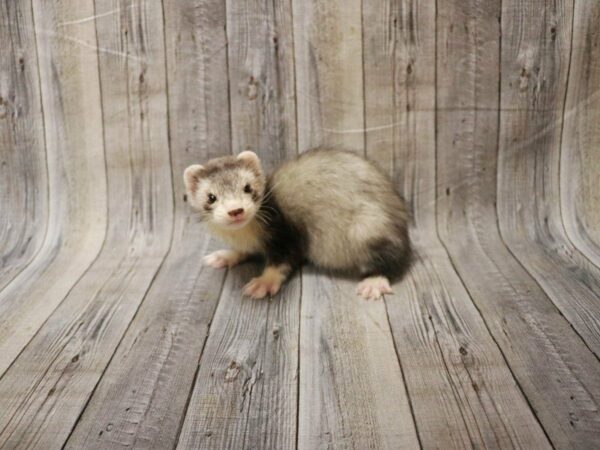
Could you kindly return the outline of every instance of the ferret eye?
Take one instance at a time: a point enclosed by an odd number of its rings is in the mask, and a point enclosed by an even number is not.
[[[252,189],[250,185],[251,184],[246,184],[244,188],[244,192],[247,193],[252,193]]]
[[[217,198],[214,194],[210,193],[208,195],[208,202],[209,204],[213,204],[217,199]]]

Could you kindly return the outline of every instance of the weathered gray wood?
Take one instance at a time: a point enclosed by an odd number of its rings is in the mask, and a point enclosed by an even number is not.
[[[600,355],[600,271],[571,244],[564,230],[560,208],[559,177],[561,125],[570,55],[570,40],[572,28],[573,1],[565,0],[549,5],[541,1],[532,2],[527,9],[518,0],[503,1],[501,97],[498,206],[500,230],[509,248],[530,272],[596,355]]]
[[[298,449],[331,448],[418,448],[419,444],[404,385],[400,366],[396,357],[384,302],[367,302],[355,294],[356,280],[340,280],[318,272],[312,268],[306,268],[303,275],[300,355],[300,392]]]
[[[416,225],[412,232],[416,257],[412,268],[403,281],[394,285],[395,295],[386,297],[389,317],[423,447],[463,448],[467,447],[546,448],[549,444],[497,347],[450,262],[436,234],[435,211],[435,75],[436,35],[429,32],[436,27],[435,2],[381,2],[369,3],[364,22],[372,25],[365,29],[365,106],[367,125],[367,155],[375,159],[391,173],[411,201]],[[437,10],[438,52],[445,46],[461,47],[465,26],[480,28],[476,37],[484,42],[497,30],[498,4],[489,3],[482,12],[467,2],[445,3]],[[444,139],[437,146],[438,154],[451,151]],[[456,87],[455,81],[442,71],[439,79]],[[476,23],[488,19],[493,26]]]
[[[242,287],[258,269],[254,269],[242,268],[228,274],[223,293],[203,355],[179,443],[179,448],[292,448],[296,441],[297,389],[300,277],[290,280],[286,289],[269,302],[254,301],[241,298]],[[231,99],[232,151],[252,150],[257,152],[267,170],[296,154],[296,126],[294,104],[293,45],[291,31],[291,2],[241,1],[227,1],[228,62]]]
[[[565,105],[560,170],[560,189],[563,218],[568,236],[579,249],[598,266],[600,262],[600,189],[598,189],[598,175],[600,171],[600,78],[600,38],[596,25],[600,20],[600,5],[596,2],[575,2],[574,24],[567,96]]]
[[[422,257],[415,264],[404,282],[394,287],[396,295],[387,299],[389,316],[423,447],[437,447],[442,441],[445,448],[481,447],[516,448],[550,448],[548,441],[519,389],[498,349],[490,337],[478,313],[467,296],[444,251],[429,248],[429,239],[425,238],[420,243],[418,235],[414,244]]]
[[[203,353],[196,382],[180,437],[178,448],[291,448],[295,447],[296,423],[296,397],[298,358],[298,338],[300,291],[299,276],[288,282],[277,297],[269,300],[254,300],[242,297],[242,285],[259,270],[256,264],[246,264],[230,271],[211,328],[212,330]]]
[[[30,1],[15,1],[0,4],[0,42],[4,42],[0,60],[0,145],[0,290],[28,265],[43,243],[48,219],[48,185],[39,75],[32,11]]]
[[[84,51],[96,55],[96,48],[104,49],[98,53],[101,85],[108,185],[108,229],[105,244],[98,258],[42,327],[0,380],[0,394],[4,400],[0,414],[0,446],[36,448],[57,448],[64,443],[81,413],[153,279],[169,247],[172,230],[172,188],[167,137],[163,34],[154,32],[162,27],[162,10],[142,1],[120,4],[124,20],[114,20],[121,15],[105,13],[113,8],[109,1],[98,0],[94,12],[104,19],[95,21],[99,38],[96,45],[86,45]],[[70,23],[61,28],[66,36],[79,26],[88,27],[87,23]]]
[[[95,33],[93,24],[86,23],[67,33],[57,25],[60,21],[93,15],[91,2],[78,2],[76,6],[62,2],[48,3],[35,0],[33,5],[39,60],[39,66],[47,148],[49,215],[46,239],[36,258],[0,293],[0,375],[4,372],[97,256],[105,236],[107,217],[107,201],[97,54],[95,50]]]
[[[438,40],[437,129],[438,218],[440,234],[461,277],[524,393],[549,437],[557,448],[590,448],[598,437],[593,430],[595,399],[600,380],[600,367],[598,362],[536,283],[509,252],[500,237],[496,219],[497,132],[499,109],[499,71],[500,47],[498,18],[500,2],[493,6],[493,11],[479,10],[464,2],[444,2],[438,12]],[[582,426],[571,425],[573,416],[578,417]]]
[[[291,0],[274,2],[265,0],[229,0],[227,4],[227,24],[230,92],[231,98],[232,148],[237,153],[247,149],[269,157],[264,158],[268,170],[284,161],[295,152],[296,142],[294,55],[294,47],[292,31]]]
[[[226,68],[224,5],[219,1],[177,1],[165,2],[165,24],[169,95],[172,165],[176,206],[173,245],[146,298],[126,334],[67,444],[67,449],[120,447],[124,444],[140,448],[173,448],[176,444],[201,354],[220,293],[225,273],[203,267],[199,258],[220,243],[210,242],[184,201],[184,191],[181,175],[187,166],[223,152],[228,153],[230,148],[229,105],[222,100],[227,97],[227,78],[222,76]]]
[[[415,448],[419,445],[383,303],[369,304],[357,298],[354,288],[358,280],[344,280],[324,274],[318,275],[310,268],[303,280],[300,361],[300,385],[298,447],[304,449],[325,447],[344,448]],[[296,60],[299,147],[301,151],[313,146],[323,145],[346,148],[364,154],[364,120],[363,101],[361,8],[359,2],[294,2],[294,36]]]
[[[364,150],[364,125],[363,102],[361,0],[331,0],[326,2],[318,0],[293,1],[293,28],[295,52],[296,82],[296,96],[298,120],[298,141],[299,151],[322,145],[343,148],[356,151],[362,154]]]
[[[179,227],[180,234],[152,287],[100,382],[66,446],[73,449],[109,448],[127,446],[137,448],[171,448],[175,445],[198,362],[221,289],[222,280],[211,271],[201,267],[198,254],[211,250],[206,237],[192,226]]]
[[[599,169],[598,2],[581,0],[391,1],[139,0],[20,0],[1,3],[0,9],[0,201],[0,447],[41,448],[203,447],[220,448],[368,448],[463,447],[592,448],[600,439],[600,223],[597,173]],[[250,149],[257,151],[269,169],[300,151],[321,144],[367,153],[409,197],[414,217],[415,264],[387,301],[367,303],[355,297],[354,282],[308,268],[304,277],[297,274],[276,298],[266,302],[241,299],[241,285],[260,268],[252,264],[226,272],[201,267],[200,256],[222,245],[206,235],[185,203],[181,174],[186,166],[218,155]]]

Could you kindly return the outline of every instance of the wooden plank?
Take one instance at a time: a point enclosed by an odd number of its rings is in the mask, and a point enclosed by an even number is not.
[[[579,249],[598,266],[600,262],[600,191],[597,187],[600,170],[600,154],[597,150],[600,146],[600,98],[598,89],[600,85],[599,46],[599,36],[596,25],[600,19],[600,5],[596,2],[575,2],[572,51],[564,116],[560,170],[560,189],[563,218],[568,236]]]
[[[299,422],[298,447],[304,449],[330,446],[338,448],[391,448],[398,447],[415,448],[419,445],[388,323],[384,306],[381,302],[371,304],[358,299],[354,291],[356,281],[342,280],[332,276],[318,275],[309,268],[308,275],[303,277],[303,287],[301,324]],[[294,2],[294,39],[295,43],[298,109],[298,138],[300,151],[322,144],[332,147],[341,147],[364,154],[364,115],[362,67],[362,22],[360,2],[308,2]]]
[[[535,281],[512,256],[501,239],[496,220],[497,142],[499,107],[499,65],[500,53],[499,30],[499,2],[489,11],[476,9],[462,2],[447,2],[439,5],[438,35],[443,37],[438,43],[437,145],[438,205],[439,234],[494,339],[499,346],[521,388],[549,437],[556,448],[588,448],[598,439],[594,423],[598,408],[595,399],[600,383],[600,367],[598,362]]]
[[[32,12],[30,1],[17,1],[0,4],[0,16],[3,22],[0,28],[0,41],[6,44],[0,56],[0,98],[0,203],[2,210],[0,217],[0,291],[33,259],[43,243],[48,221],[48,185],[39,74]]]
[[[225,45],[225,9],[221,1],[177,1],[164,3],[171,139],[172,169],[175,182],[175,229],[173,245],[144,302],[137,313],[66,446],[70,448],[105,448],[124,444],[148,448],[173,448],[176,444],[196,372],[225,274],[202,266],[199,257],[215,248],[200,228],[194,215],[185,203],[183,183],[179,181],[185,167],[221,152],[230,152],[229,105],[221,100],[227,97],[227,83],[223,73],[227,68]]]
[[[573,1],[565,0],[549,5],[541,1],[523,3],[515,0],[503,1],[501,100],[498,203],[500,230],[507,245],[541,286],[595,354],[600,356],[600,270],[575,248],[565,233],[560,207],[560,182],[559,175],[561,128],[571,44]]]
[[[271,169],[288,158],[290,149],[296,149],[294,50],[292,30],[291,0],[275,2],[262,0],[229,0],[226,7],[227,13],[228,58],[231,99],[232,145],[234,153],[249,150],[266,155],[267,169]]]
[[[112,2],[97,0],[96,5],[98,42],[86,51],[99,52],[109,200],[107,238],[101,254],[0,380],[0,395],[3,400],[3,409],[0,413],[0,446],[20,446],[30,448],[55,448],[63,445],[105,369],[155,275],[170,245],[173,218],[172,189],[167,136],[163,36],[162,31],[162,9],[147,2],[124,2],[118,6],[124,16],[109,13],[113,8]],[[71,30],[88,23],[77,22],[65,24],[63,33],[68,37]],[[68,18],[64,10],[61,18]]]
[[[419,3],[400,1],[389,2],[379,1],[365,7],[365,49],[365,105],[367,124],[367,155],[391,172],[398,185],[411,201],[415,223],[412,235],[416,256],[412,268],[403,281],[394,285],[395,295],[386,298],[389,317],[422,444],[427,448],[438,447],[442,441],[445,448],[486,447],[499,448],[548,448],[549,444],[496,345],[451,263],[437,235],[435,209],[436,144],[435,139],[435,97],[436,33],[438,37],[438,53],[445,45],[461,47],[465,24],[474,28],[478,38],[488,45],[486,32],[493,36],[499,25],[494,14],[500,4],[488,3],[483,10],[467,2],[445,2],[436,13],[435,1]],[[446,83],[456,87],[455,81],[442,71],[439,78],[442,86]],[[438,154],[451,151],[440,142]],[[454,37],[448,32],[449,24],[457,30]],[[462,63],[468,68],[472,60]]]
[[[300,295],[300,278],[296,276],[284,285],[278,297],[270,300],[253,300],[242,297],[242,287],[247,280],[258,273],[258,266],[252,263],[235,268],[228,273],[223,292],[202,357],[198,374],[177,448],[276,448],[281,449],[294,448],[296,440],[296,425],[299,315]]]
[[[126,446],[161,449],[173,447],[176,442],[201,352],[221,289],[222,281],[213,271],[202,268],[198,261],[198,253],[210,251],[214,244],[210,245],[205,235],[187,227],[179,236],[145,300],[127,332],[65,447],[75,449],[108,448]]]
[[[355,290],[356,280],[338,280],[317,272],[311,268],[303,272],[300,356],[300,404],[298,449],[327,448],[418,448],[419,444],[404,384],[400,366],[396,356],[384,302],[368,302],[356,296]]]
[[[229,272],[202,359],[180,438],[179,448],[293,448],[296,441],[298,347],[300,291],[300,280],[298,276],[291,279],[281,294],[271,301],[252,301],[241,297],[242,286],[257,270],[256,265]],[[228,64],[230,77],[232,144],[234,152],[250,149],[257,152],[267,170],[296,154],[293,58],[293,45],[291,33],[291,2],[246,1],[227,1]]]
[[[99,252],[105,235],[107,198],[105,165],[103,147],[101,107],[96,52],[88,47],[95,46],[94,24],[86,23],[67,33],[57,24],[62,21],[93,15],[91,2],[78,2],[76,6],[61,2],[49,3],[35,0],[33,5],[39,60],[42,100],[45,113],[45,138],[47,145],[49,212],[48,227],[45,241],[36,258],[0,293],[0,375],[5,372],[15,358],[90,265]]]
[[[419,434],[424,447],[435,447],[444,441],[444,448],[486,447],[499,448],[551,448],[543,432],[511,374],[500,352],[489,335],[483,322],[468,296],[443,250],[430,247],[429,239],[415,236],[415,245],[419,256],[405,280],[394,288],[397,295],[386,300],[395,340],[402,364]]]
[[[293,2],[293,28],[295,51],[297,111],[298,117],[298,141],[299,151],[322,145],[330,147],[339,147],[364,153],[364,117],[362,64],[361,7],[361,0],[331,0],[326,2],[315,0]]]

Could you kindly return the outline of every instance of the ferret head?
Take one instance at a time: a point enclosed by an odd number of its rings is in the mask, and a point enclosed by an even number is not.
[[[253,219],[259,208],[264,194],[266,182],[258,156],[250,151],[245,151],[236,156],[229,156],[213,159],[202,165],[191,165],[184,171],[184,181],[188,198],[191,206],[201,215],[202,220],[222,228],[232,230],[242,228]]]

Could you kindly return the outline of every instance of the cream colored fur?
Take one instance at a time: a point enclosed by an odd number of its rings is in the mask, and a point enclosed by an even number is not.
[[[346,152],[330,150],[318,150],[309,152],[283,165],[272,176],[269,192],[263,195],[273,197],[288,221],[307,233],[307,258],[315,265],[330,269],[346,270],[356,269],[367,270],[362,265],[369,261],[374,245],[381,242],[385,245],[391,243],[400,249],[408,248],[408,242],[401,241],[408,235],[396,230],[408,227],[408,216],[404,203],[394,191],[388,179],[371,164]],[[206,257],[204,262],[214,267],[232,267],[250,254],[264,252],[260,239],[264,232],[262,223],[256,214],[260,205],[243,192],[244,185],[251,182],[259,194],[264,188],[264,178],[256,176],[260,171],[260,162],[253,152],[242,152],[237,158],[246,162],[248,166],[235,169],[209,181],[197,175],[204,168],[198,165],[187,168],[184,177],[191,205],[201,212],[209,192],[219,198],[205,213],[207,225],[211,232],[231,246],[234,250],[216,252]],[[244,294],[257,298],[277,293],[291,268],[287,265],[266,267],[261,276],[251,280],[244,288]],[[378,298],[391,291],[388,279],[382,276],[365,278],[357,287],[357,293],[367,299]],[[229,210],[243,208],[248,219],[241,224],[232,224],[227,215]]]
[[[230,268],[236,265],[245,260],[249,255],[246,253],[239,252],[235,250],[218,250],[205,256],[203,259],[204,264],[216,268]]]
[[[231,229],[223,228],[211,222],[207,224],[208,229],[215,235],[237,251],[248,254],[258,253],[262,253],[263,250],[259,239],[261,232],[261,224],[255,219],[253,219],[243,227],[238,229]]]
[[[389,181],[376,169],[364,161],[344,152],[328,151],[316,151],[289,162],[276,171],[273,177],[273,194],[281,208],[293,222],[305,224],[309,237],[308,257],[315,264],[326,268],[343,269],[354,267],[357,261],[361,261],[369,250],[367,246],[374,239],[388,236],[391,225],[387,208],[402,209],[401,214],[406,218],[403,204],[391,189]],[[341,177],[342,173],[351,173],[350,177]]]

